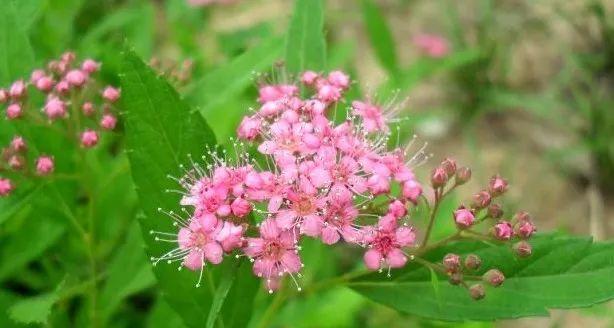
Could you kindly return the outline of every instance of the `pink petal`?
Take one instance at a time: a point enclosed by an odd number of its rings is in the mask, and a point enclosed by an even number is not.
[[[223,250],[221,246],[216,242],[210,242],[205,245],[203,249],[204,250],[205,258],[210,262],[214,264],[219,264],[222,260]]]
[[[279,211],[275,217],[275,223],[276,221],[278,227],[283,230],[287,230],[291,228],[295,223],[295,219],[297,218],[296,212],[292,210],[281,210],[283,211]]]
[[[189,269],[195,271],[201,269],[204,264],[203,261],[203,253],[195,250],[192,250],[186,257],[183,262],[183,265]]]
[[[302,264],[298,255],[292,251],[285,251],[281,258],[281,262],[283,266],[288,272],[293,273],[300,271],[302,267]]]
[[[413,230],[413,229],[406,227],[401,227],[396,230],[395,234],[396,242],[401,246],[407,246],[413,244],[415,240],[415,234]]]
[[[336,228],[331,226],[327,226],[322,229],[322,239],[323,243],[330,245],[334,244],[338,242],[340,238],[340,236]]]
[[[379,269],[381,265],[382,255],[380,252],[374,249],[369,249],[364,255],[363,259],[367,268],[371,270],[375,270]]]
[[[315,237],[319,236],[322,229],[322,224],[323,224],[322,220],[319,216],[315,215],[309,215],[304,218],[304,219],[301,225],[301,232],[311,237]]]
[[[386,260],[389,266],[393,268],[398,268],[402,267],[406,264],[407,260],[406,256],[404,255],[400,249],[396,248],[390,251],[386,256]]]
[[[280,232],[280,231],[275,221],[271,219],[266,219],[268,220],[263,221],[260,226],[260,233],[263,238],[268,239],[274,239],[278,237]]]

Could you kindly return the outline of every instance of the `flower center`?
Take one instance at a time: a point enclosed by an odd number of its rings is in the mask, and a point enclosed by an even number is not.
[[[278,242],[274,241],[270,241],[265,245],[264,250],[265,256],[271,258],[275,259],[279,259],[281,256],[283,252],[283,248],[282,247]]]
[[[310,196],[303,195],[302,194],[297,201],[293,202],[293,207],[296,212],[301,215],[305,215],[312,214],[316,209],[312,199]]]

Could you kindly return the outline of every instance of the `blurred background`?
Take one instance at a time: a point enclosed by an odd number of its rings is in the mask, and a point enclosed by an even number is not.
[[[382,102],[393,97],[404,100],[402,136],[417,135],[419,142],[427,142],[434,161],[417,170],[423,178],[443,157],[453,157],[474,170],[472,185],[455,198],[466,200],[495,173],[500,173],[512,183],[508,197],[509,211],[523,209],[532,213],[540,230],[558,230],[606,240],[614,235],[614,11],[614,0],[328,0],[324,27],[327,38],[328,68],[347,70],[355,82],[350,92],[350,98],[363,94]],[[283,39],[292,9],[292,0],[169,1],[126,0],[90,1],[78,0],[12,0],[23,20],[38,63],[43,63],[68,49],[103,62],[103,76],[116,83],[120,49],[126,41],[159,72],[168,77],[189,103],[203,113],[220,141],[230,137],[247,108],[255,105],[257,72],[272,71],[283,57]],[[478,327],[614,327],[614,303],[583,310],[553,311],[551,317],[491,323],[446,324],[403,315],[370,302],[350,290],[341,288],[289,300],[271,322],[276,327],[436,327],[455,326]],[[146,282],[126,291],[109,312],[108,326],[138,326],[181,327],[181,322],[160,297],[150,273],[144,272]],[[353,250],[338,248],[334,252],[306,254],[306,263],[314,272],[312,280],[344,272],[357,257]],[[2,276],[4,290],[0,298],[5,301],[34,293],[45,286],[15,281],[14,276],[37,265],[30,264],[24,270]],[[121,241],[134,217],[119,218],[116,238]],[[60,246],[53,244],[28,260],[37,263]],[[64,304],[51,322],[67,322],[57,318],[70,316],[72,304]],[[10,235],[10,228],[2,227],[2,236]],[[15,325],[13,321],[4,321],[3,327]]]

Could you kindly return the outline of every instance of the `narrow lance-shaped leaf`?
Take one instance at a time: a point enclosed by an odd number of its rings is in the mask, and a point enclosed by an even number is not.
[[[452,252],[465,255],[471,253],[477,254],[483,260],[481,268],[476,274],[481,275],[488,269],[497,267],[506,275],[506,282],[499,288],[487,287],[485,300],[473,301],[466,290],[458,286],[452,286],[444,279],[439,279],[438,288],[433,287],[434,282],[429,270],[414,263],[401,270],[393,270],[391,279],[379,274],[372,274],[352,281],[349,286],[356,291],[376,302],[384,304],[403,312],[439,320],[457,321],[464,320],[496,320],[549,314],[547,309],[584,307],[614,299],[614,285],[609,283],[614,272],[614,243],[593,243],[590,238],[568,237],[548,235],[532,238],[533,252],[531,257],[523,259],[516,258],[508,246],[490,246],[480,242],[467,241],[459,242],[435,250],[425,255],[425,259],[432,261],[440,261],[446,253]]]
[[[16,79],[26,76],[31,68],[34,61],[34,55],[24,28],[20,21],[20,17],[17,14],[12,1],[3,1],[0,10],[0,88]]]
[[[364,22],[370,42],[381,65],[394,77],[398,72],[398,62],[394,38],[383,14],[377,4],[372,0],[361,0],[361,5]]]
[[[178,211],[179,196],[164,191],[178,188],[175,182],[167,178],[168,174],[181,176],[179,165],[189,163],[188,154],[192,154],[197,159],[205,150],[205,146],[215,147],[215,139],[211,130],[199,113],[190,110],[187,104],[180,100],[176,91],[165,81],[149,68],[131,51],[123,55],[121,82],[123,93],[123,106],[126,110],[125,115],[127,142],[133,178],[145,216],[140,222],[147,250],[150,256],[158,256],[177,246],[170,243],[156,242],[148,232],[152,230],[161,231],[176,231],[169,218],[159,213],[157,208]],[[232,274],[232,266],[237,264],[235,259],[229,257],[219,266],[205,268],[205,273],[202,287],[194,288],[199,274],[185,270],[177,271],[177,264],[169,265],[163,263],[153,268],[166,301],[182,318],[188,326],[201,327],[208,321],[209,314],[225,313],[223,303],[221,311],[210,311],[216,293],[215,282],[212,278]],[[233,284],[229,292],[242,300],[244,306],[251,312],[250,300],[252,300],[258,288],[257,280],[252,275],[242,274],[235,277],[235,283],[249,281],[249,288],[243,288],[235,293]],[[226,319],[222,315],[214,319],[224,323]]]
[[[318,71],[326,68],[326,43],[323,30],[324,22],[324,5],[323,0],[296,0],[293,13],[287,34],[286,45],[286,53],[285,58],[288,71],[295,74],[305,70],[313,70]]]

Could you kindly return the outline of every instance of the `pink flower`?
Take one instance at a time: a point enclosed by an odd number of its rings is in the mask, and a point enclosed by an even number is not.
[[[255,275],[266,279],[267,288],[271,292],[278,287],[278,281],[283,275],[287,274],[291,275],[300,271],[303,265],[298,255],[294,231],[282,231],[273,220],[267,219],[260,224],[260,237],[256,238],[247,238],[247,246],[243,249],[246,255],[254,260],[253,271]]]
[[[388,214],[398,219],[403,217],[408,214],[407,213],[407,208],[405,203],[397,199],[395,199],[391,201],[389,205],[387,214]]]
[[[90,148],[95,146],[98,142],[99,141],[99,137],[97,132],[92,130],[87,130],[83,132],[82,132],[80,137],[81,141],[81,145],[86,148]]]
[[[47,175],[53,172],[54,168],[54,162],[52,158],[48,156],[41,156],[37,159],[36,164],[36,170],[37,174],[42,176]]]
[[[368,269],[372,270],[376,270],[384,267],[395,268],[403,267],[408,259],[401,249],[403,247],[409,246],[413,244],[415,240],[415,234],[412,228],[406,227],[396,227],[396,218],[385,216],[380,219],[378,226],[375,230],[369,230],[365,232],[365,240],[369,249],[364,255],[364,261]]]
[[[55,89],[58,93],[63,94],[67,94],[70,89],[70,84],[65,80],[61,80],[56,84]]]
[[[417,181],[413,180],[408,180],[402,184],[402,195],[413,203],[416,204],[418,199],[422,194],[422,188],[421,186]]]
[[[275,221],[281,229],[286,230],[302,225],[303,220],[321,220],[320,209],[324,207],[326,203],[326,198],[318,194],[317,190],[304,187],[297,191],[289,190],[285,196],[287,203],[287,208],[278,210],[273,208],[275,215]]]
[[[233,214],[238,217],[243,217],[251,212],[252,208],[252,204],[246,200],[242,198],[238,197],[231,204],[231,209]]]
[[[20,118],[22,114],[22,110],[21,105],[17,103],[13,103],[8,106],[6,111],[6,115],[8,119],[15,119]]]
[[[66,74],[65,79],[69,84],[76,87],[80,87],[84,85],[87,81],[88,76],[87,75],[87,74],[82,71],[78,69],[73,69]]]
[[[450,52],[448,42],[444,37],[438,35],[430,34],[421,34],[414,37],[413,41],[416,46],[427,55],[434,58],[440,58],[446,56]]]
[[[221,263],[223,256],[223,249],[219,242],[218,237],[219,230],[222,229],[222,223],[212,214],[191,219],[189,225],[180,229],[177,236],[179,247],[186,254],[183,258],[182,265],[191,270],[197,270],[202,269],[206,261],[215,264]]]
[[[47,116],[50,120],[54,120],[60,118],[64,118],[66,115],[66,105],[63,101],[58,98],[54,97],[50,97],[47,101],[44,109]]]
[[[474,215],[470,210],[463,207],[461,207],[454,212],[454,219],[456,223],[456,224],[459,228],[464,229],[469,227],[474,223],[475,219]]]
[[[342,236],[346,242],[355,243],[360,240],[360,232],[354,222],[358,215],[358,211],[350,201],[342,202],[338,202],[331,199],[328,203],[322,216],[315,215],[306,217],[301,226],[301,232],[312,237],[320,237],[323,243],[330,245],[337,243]]]
[[[100,122],[100,125],[103,129],[108,130],[113,130],[115,127],[117,122],[117,118],[113,115],[109,114],[104,114]]]
[[[10,180],[6,178],[1,178],[0,176],[0,197],[5,197],[9,195],[12,191],[14,188],[12,184],[11,180]]]
[[[239,138],[247,140],[254,140],[260,133],[262,125],[262,120],[255,116],[245,116],[242,120],[237,130],[237,134]]]
[[[103,91],[102,96],[104,99],[112,103],[117,101],[120,97],[120,90],[115,88],[111,86],[107,86]]]

